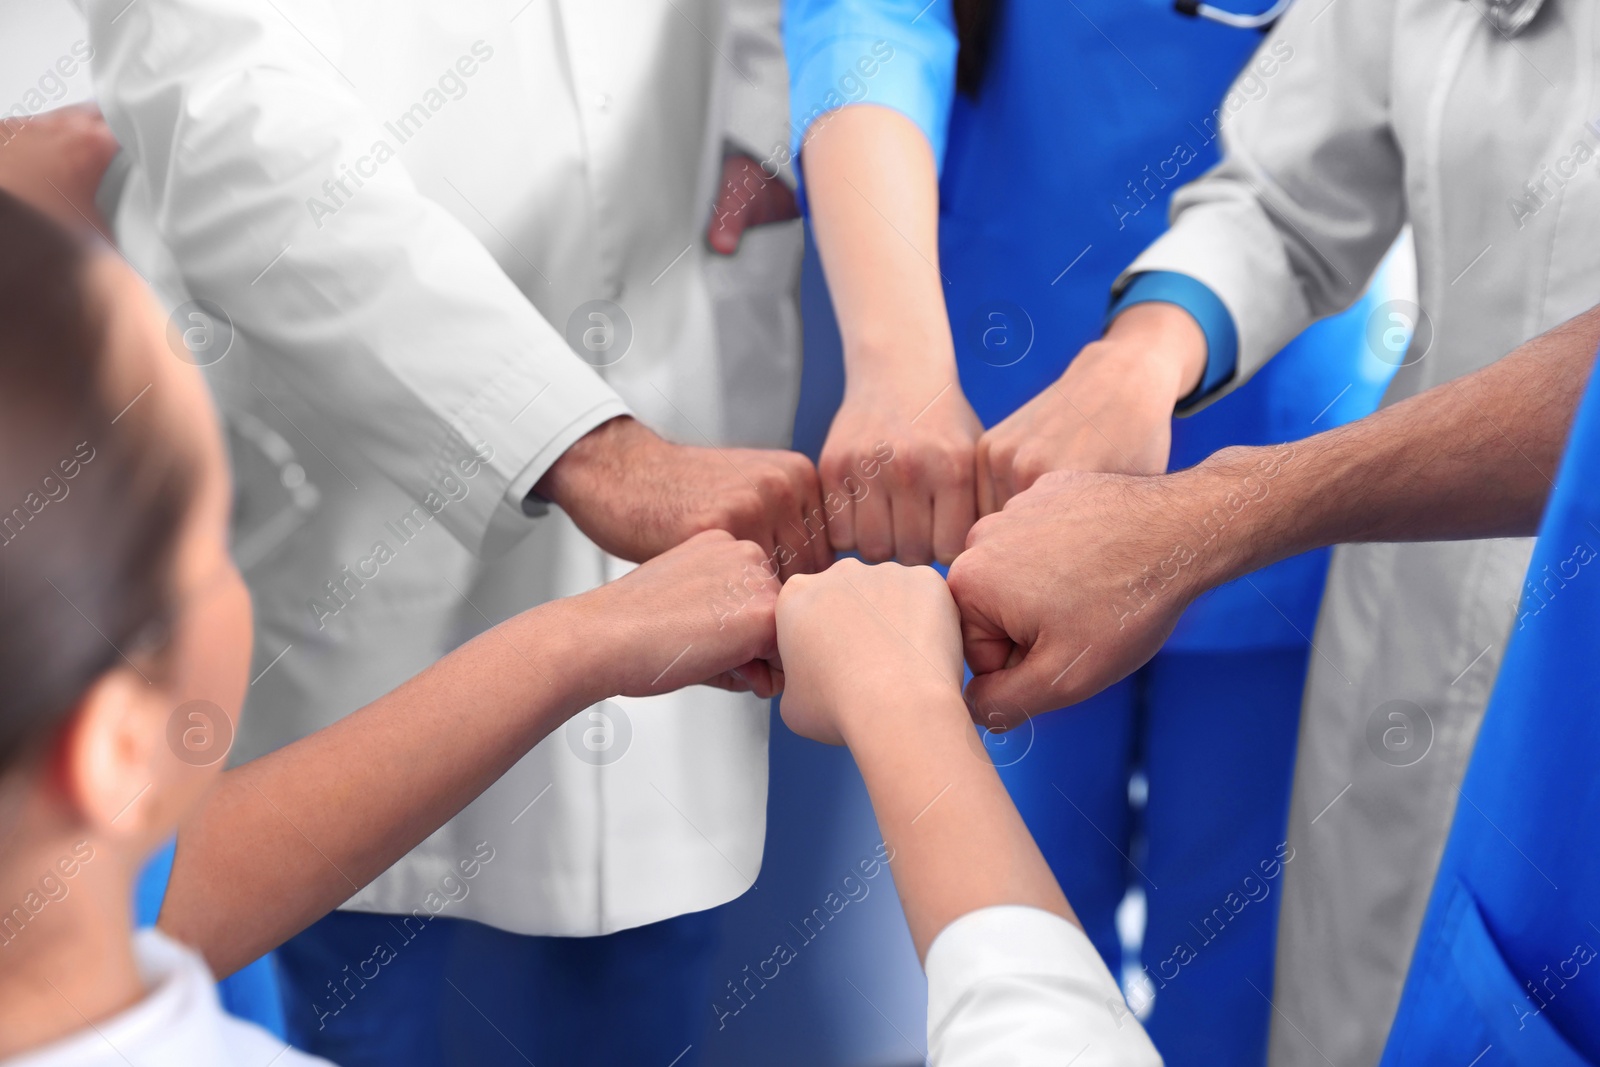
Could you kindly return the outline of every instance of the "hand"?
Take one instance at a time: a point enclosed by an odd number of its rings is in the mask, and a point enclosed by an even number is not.
[[[107,227],[93,201],[104,172],[120,147],[95,106],[86,104],[65,107],[24,118],[10,118],[0,121],[0,187],[72,229],[91,227],[105,237]]]
[[[780,708],[784,721],[796,733],[828,744],[843,744],[854,720],[876,714],[897,703],[930,706],[919,694],[957,694],[963,674],[959,615],[944,580],[930,567],[909,568],[891,563],[871,566],[845,558],[821,575],[799,577],[785,585],[778,602],[778,642],[788,674],[788,690]]]
[[[599,426],[570,447],[535,485],[535,492],[560,506],[586,535],[611,554],[634,561],[646,560],[705,530],[720,529],[761,546],[780,578],[825,568],[832,558],[815,470],[808,459],[797,453],[777,450],[700,448],[669,443],[632,418],[622,417]]]
[[[729,152],[723,157],[722,180],[707,231],[707,242],[714,253],[731,255],[737,252],[745,230],[769,223],[799,218],[798,204],[793,191],[775,172],[769,175],[763,165],[747,154],[740,152]]]
[[[973,450],[983,428],[959,386],[952,357],[948,367],[932,373],[913,373],[878,364],[869,376],[852,375],[820,456],[819,471],[830,514],[829,526],[831,545],[838,551],[857,551],[870,562],[894,558],[911,565],[954,561],[976,516],[973,477]]]
[[[595,640],[607,648],[605,695],[650,696],[702,683],[770,698],[783,689],[784,676],[778,659],[774,619],[779,586],[760,547],[719,530],[703,532],[617,579],[576,599],[575,604],[596,628]]]
[[[979,441],[976,456],[979,513],[989,516],[1048,471],[1068,469],[1133,474],[1160,474],[1168,467],[1174,405],[1196,387],[1204,370],[1207,342],[1192,316],[1173,304],[1137,304],[1117,316],[1104,339],[1085,346],[1058,380],[988,432]]]
[[[1005,729],[1035,714],[1076,703],[1124,677],[1148,661],[1168,638],[1182,611],[1198,594],[1244,571],[1237,566],[1249,541],[1240,516],[1264,497],[1278,461],[1269,457],[1264,466],[1227,471],[1207,464],[1173,475],[1146,477],[1064,471],[1048,474],[972,528],[967,549],[950,569],[948,584],[961,612],[965,656],[975,676],[967,687],[968,708],[979,725]]]

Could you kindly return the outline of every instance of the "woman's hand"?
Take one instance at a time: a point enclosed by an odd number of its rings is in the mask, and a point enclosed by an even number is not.
[[[833,421],[818,464],[825,499],[830,502],[829,534],[833,549],[857,552],[872,562],[894,559],[912,565],[954,561],[976,516],[973,453],[983,428],[959,386],[952,358],[947,369],[939,371],[896,369],[890,360],[879,360],[872,373],[854,374]],[[866,477],[863,472],[876,469],[876,477]]]
[[[785,585],[778,606],[778,640],[788,671],[788,688],[780,709],[786,725],[803,736],[830,744],[843,744],[862,718],[896,706],[927,707],[919,693],[953,698],[957,709],[963,672],[960,622],[954,601],[940,574],[928,567],[906,567],[892,563],[871,566],[847,558],[820,575],[795,577]]]
[[[573,625],[589,635],[599,653],[592,665],[601,692],[595,697],[656,695],[703,683],[769,698],[783,689],[784,677],[777,655],[775,613],[779,584],[772,565],[762,547],[719,530],[702,532],[612,582],[572,600]]]

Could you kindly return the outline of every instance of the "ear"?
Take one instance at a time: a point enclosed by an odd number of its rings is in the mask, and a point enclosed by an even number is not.
[[[162,690],[146,682],[135,671],[122,667],[104,673],[82,696],[61,734],[56,765],[65,798],[80,819],[97,835],[113,839],[143,838],[160,818],[155,800],[161,791],[163,773]]]

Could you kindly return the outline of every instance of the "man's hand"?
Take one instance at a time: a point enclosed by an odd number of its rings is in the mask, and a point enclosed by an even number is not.
[[[565,452],[535,486],[535,492],[561,507],[586,535],[611,554],[637,562],[652,558],[702,531],[720,529],[760,546],[781,578],[822,569],[832,560],[816,474],[810,460],[797,453],[777,450],[700,448],[669,443],[632,418],[621,417],[597,427]]]
[[[779,586],[760,547],[719,530],[702,533],[573,602],[573,609],[584,614],[577,626],[591,625],[606,654],[601,658],[605,695],[650,696],[704,683],[769,698],[783,689],[784,678],[777,654],[775,615]]]
[[[722,179],[707,230],[707,241],[713,252],[723,255],[735,255],[747,229],[770,223],[799,218],[797,199],[789,186],[773,172],[770,176],[758,161],[743,152],[728,152],[723,158]]]
[[[797,578],[785,585],[778,602],[778,643],[786,666],[788,688],[780,710],[786,724],[796,733],[829,744],[845,744],[853,721],[899,705],[926,709],[939,704],[934,695],[955,696],[963,674],[959,615],[940,574],[928,567],[909,568],[890,563],[871,566],[846,558],[823,574]]]
[[[1005,729],[1032,715],[1079,702],[1147,663],[1170,634],[1181,612],[1200,593],[1232,575],[1244,536],[1238,516],[1265,496],[1278,461],[1264,452],[1267,469],[1220,470],[1204,467],[1158,478],[1066,471],[1050,473],[973,527],[967,549],[950,569],[949,586],[961,611],[965,656],[975,676],[967,688],[968,707],[979,725]]]
[[[984,516],[995,512],[1049,471],[1069,469],[1134,474],[1163,474],[1169,459],[1173,410],[1176,402],[1195,388],[1204,370],[1207,342],[1191,315],[1172,304],[1150,303],[1131,306],[1114,320],[1105,337],[1084,347],[1059,380],[982,436],[976,456],[979,510]]]
[[[94,204],[95,193],[109,163],[118,151],[118,144],[94,105],[74,105],[24,118],[10,118],[0,121],[0,187],[75,231],[89,227],[106,236],[107,226]]]
[[[952,357],[947,368],[934,373],[917,372],[883,359],[852,375],[822,451],[819,466],[824,492],[844,504],[830,519],[830,539],[836,551],[856,551],[872,562],[894,559],[913,565],[952,561],[961,550],[976,515],[973,475],[974,447],[983,428],[959,386]],[[876,479],[863,478],[863,470],[879,469]]]

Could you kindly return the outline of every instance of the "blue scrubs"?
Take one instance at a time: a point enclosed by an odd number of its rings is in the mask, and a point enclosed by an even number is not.
[[[1395,1023],[1381,1063],[1385,1067],[1429,1063],[1503,1067],[1589,1067],[1600,1062],[1600,773],[1600,429],[1600,374],[1591,375],[1541,527],[1512,635],[1464,782]]]
[[[1000,5],[987,72],[977,100],[954,94],[954,16],[946,0],[787,0],[784,31],[791,72],[793,147],[827,131],[815,116],[850,101],[890,106],[918,122],[941,164],[940,261],[963,387],[986,426],[1000,421],[1058,378],[1073,353],[1100,335],[1115,276],[1164,230],[1169,194],[1216,161],[1218,114],[1272,88],[1264,66],[1231,97],[1228,88],[1262,40],[1258,34],[1177,16],[1167,0],[1011,0]],[[1264,1063],[1276,920],[1280,848],[1285,840],[1289,786],[1309,642],[1328,562],[1322,551],[1280,563],[1207,595],[1186,613],[1165,649],[1145,670],[1067,713],[1045,716],[1002,743],[990,740],[1008,786],[1097,947],[1115,972],[1124,962],[1113,918],[1130,885],[1144,889],[1148,919],[1140,965],[1148,976],[1130,994],[1169,1065]],[[1371,412],[1392,369],[1364,350],[1365,303],[1308,331],[1242,389],[1174,426],[1172,467],[1189,466],[1222,446],[1295,440]],[[1208,338],[1208,388],[1233,376],[1232,321],[1209,289],[1178,275],[1142,275],[1120,297],[1175,302],[1196,316]],[[1149,785],[1146,803],[1130,802],[1130,778],[1139,769]],[[1267,0],[1241,0],[1241,10],[1261,10]]]

